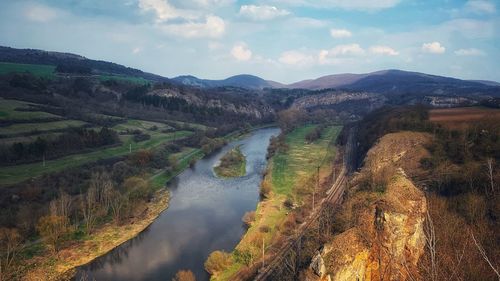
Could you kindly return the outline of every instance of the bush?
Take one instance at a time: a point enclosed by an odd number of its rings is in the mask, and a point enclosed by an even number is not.
[[[194,275],[192,271],[188,270],[179,270],[176,274],[172,281],[196,281],[195,275]]]
[[[242,221],[248,229],[255,220],[255,211],[249,211],[251,212],[246,212],[242,218]]]
[[[233,253],[234,258],[237,263],[243,264],[248,266],[249,265],[250,265],[253,259],[252,258],[252,254],[247,250],[241,250],[235,249]]]
[[[213,251],[209,256],[204,265],[205,269],[208,273],[213,274],[222,270],[230,266],[232,263],[231,255],[223,251]]]
[[[263,198],[268,198],[271,191],[271,188],[269,184],[268,185],[265,181],[261,183],[260,190],[260,197]]]

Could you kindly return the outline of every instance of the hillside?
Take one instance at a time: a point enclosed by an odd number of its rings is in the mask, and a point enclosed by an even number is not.
[[[21,64],[44,65],[49,65],[59,67],[63,73],[71,72],[90,74],[110,74],[137,77],[152,81],[168,81],[168,79],[164,77],[114,63],[105,61],[89,59],[79,55],[69,53],[55,52],[33,49],[19,49],[1,46],[0,47],[0,62],[5,62]]]
[[[259,77],[251,75],[243,74],[234,76],[221,80],[214,80],[202,79],[192,76],[179,76],[171,79],[181,84],[203,88],[226,87],[228,86],[259,90],[266,88],[280,88],[284,86],[277,82],[265,80]]]

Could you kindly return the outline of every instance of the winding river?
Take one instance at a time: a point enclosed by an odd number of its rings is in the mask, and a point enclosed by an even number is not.
[[[258,190],[266,164],[266,154],[270,137],[279,133],[279,128],[258,129],[244,139],[232,142],[227,145],[216,154],[198,161],[194,167],[186,170],[174,179],[168,186],[171,192],[170,206],[144,231],[135,238],[128,241],[107,254],[78,269],[76,280],[83,274],[90,280],[94,279],[98,281],[117,280],[125,281],[140,280],[153,280],[170,281],[179,269],[188,269],[194,272],[198,281],[208,280],[209,276],[205,271],[203,265],[209,254],[215,250],[231,251],[238,243],[244,231],[241,219],[245,212],[254,210],[259,199]],[[215,177],[212,167],[230,149],[241,144],[241,149],[247,160],[246,173],[244,177],[233,179],[223,179]]]

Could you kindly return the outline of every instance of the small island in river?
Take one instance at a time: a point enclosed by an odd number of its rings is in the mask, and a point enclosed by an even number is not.
[[[242,153],[239,146],[234,148],[229,151],[221,158],[219,163],[214,169],[217,176],[227,178],[231,178],[244,176],[246,173],[246,158]]]

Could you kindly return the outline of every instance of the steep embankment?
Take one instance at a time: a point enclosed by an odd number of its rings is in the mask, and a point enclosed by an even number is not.
[[[429,135],[410,132],[401,132],[386,135],[368,152],[363,169],[353,179],[353,184],[342,207],[338,220],[343,231],[328,242],[313,260],[310,268],[305,275],[305,280],[409,280],[409,276],[418,277],[417,263],[424,252],[425,243],[424,224],[427,207],[426,199],[423,192],[417,188],[410,178],[418,175],[419,160],[428,154],[423,145],[430,140]]]

